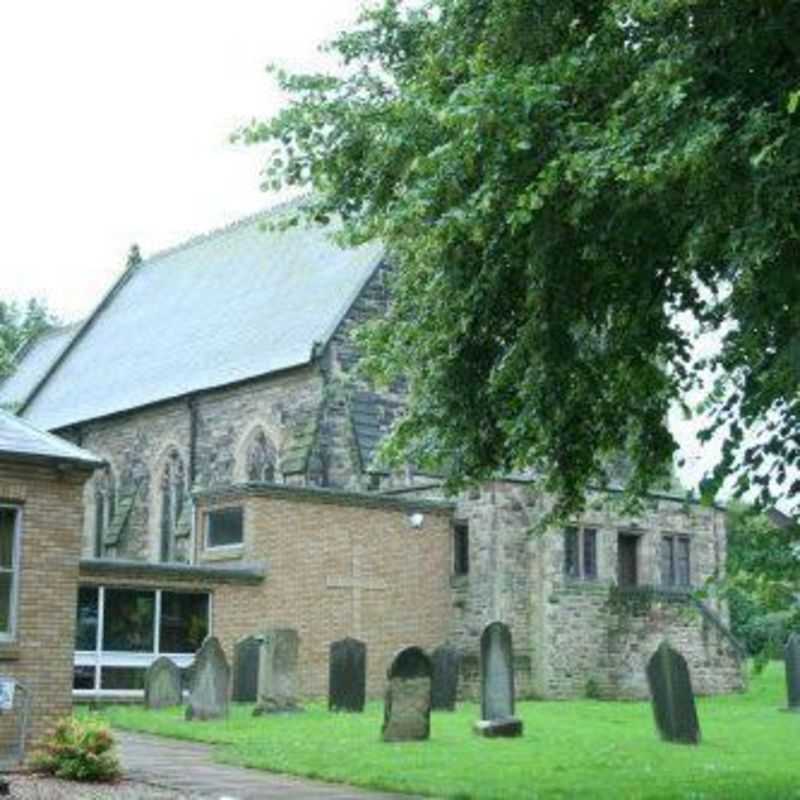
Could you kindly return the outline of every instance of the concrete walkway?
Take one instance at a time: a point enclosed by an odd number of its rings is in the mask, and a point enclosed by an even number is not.
[[[409,800],[409,795],[392,795],[371,793],[340,784],[324,784],[288,776],[214,763],[211,746],[154,736],[117,731],[115,736],[123,765],[128,778],[175,789],[191,797],[218,800],[270,800],[275,797],[291,800],[390,800],[400,798]]]

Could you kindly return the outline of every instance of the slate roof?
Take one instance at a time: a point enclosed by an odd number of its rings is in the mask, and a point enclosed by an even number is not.
[[[15,408],[23,404],[57,359],[63,352],[83,323],[78,322],[70,325],[53,329],[37,337],[25,345],[15,357],[17,367],[13,373],[0,382],[0,406]]]
[[[10,456],[16,459],[42,461],[68,462],[85,466],[89,468],[100,466],[103,462],[92,454],[73,445],[60,438],[39,430],[26,421],[5,411],[0,410],[0,456]]]
[[[284,231],[265,230],[264,222],[286,208],[281,206],[143,261],[126,272],[71,343],[43,383],[22,409],[23,415],[37,425],[51,430],[311,362],[317,347],[326,343],[381,260],[382,248],[375,244],[345,251],[332,241],[329,229],[297,227]]]

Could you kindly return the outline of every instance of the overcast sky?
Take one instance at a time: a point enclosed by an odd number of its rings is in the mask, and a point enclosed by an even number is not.
[[[27,1],[0,3],[0,73],[2,77],[0,139],[0,298],[40,297],[67,322],[87,315],[122,269],[130,244],[137,242],[145,256],[251,213],[276,201],[258,189],[263,150],[229,144],[230,133],[253,117],[268,117],[284,102],[264,68],[271,62],[297,69],[322,67],[329,63],[317,47],[356,18],[361,0],[228,0],[224,2],[97,0]],[[673,418],[690,465],[681,476],[693,484],[715,456],[707,449],[703,459],[692,438],[693,427]]]
[[[297,68],[318,67],[326,63],[316,47],[357,17],[360,0],[236,0],[201,2],[136,0],[48,2],[29,1],[0,3],[0,73],[2,77],[0,139],[0,297],[42,297],[68,321],[86,315],[123,267],[130,243],[137,242],[145,255],[253,212],[275,201],[258,189],[263,152],[228,143],[233,129],[254,117],[266,117],[279,108],[282,100],[264,66],[271,62]]]

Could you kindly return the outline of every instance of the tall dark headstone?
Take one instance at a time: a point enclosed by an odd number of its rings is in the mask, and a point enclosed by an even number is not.
[[[666,741],[689,744],[698,744],[700,740],[700,728],[696,710],[689,669],[685,658],[663,641],[647,664],[646,670],[656,725],[662,738]]]
[[[455,710],[459,678],[460,658],[459,652],[449,645],[442,645],[434,650],[432,657],[433,668],[432,687],[432,710],[442,710],[451,711]]]
[[[392,662],[388,670],[384,709],[384,720],[382,730],[382,739],[387,742],[422,740],[429,738],[430,732],[432,662],[423,650],[417,647],[409,647],[399,652]]]
[[[149,709],[158,709],[182,704],[182,677],[180,668],[168,657],[162,656],[154,661],[145,674],[144,703],[145,707]]]
[[[514,716],[515,693],[514,684],[512,635],[508,626],[501,622],[493,622],[484,629],[481,638],[481,720],[474,724],[475,733],[489,737],[511,737],[520,736],[523,731],[523,722]]]
[[[297,681],[297,669],[300,639],[297,630],[287,628],[270,630],[264,633],[260,645],[257,705],[252,713],[256,716],[265,714],[300,711],[301,707],[298,702]]]
[[[258,685],[259,658],[262,636],[248,636],[235,644],[234,649],[233,689],[232,698],[235,702],[257,702]]]
[[[330,644],[329,675],[329,711],[347,711],[360,712],[364,710],[366,689],[366,645],[360,641],[349,637]]]
[[[785,648],[785,664],[787,687],[788,711],[800,713],[800,634],[794,632],[789,638]]]
[[[186,712],[186,720],[206,720],[227,717],[229,707],[230,669],[223,650],[217,638],[210,636],[205,639],[195,659],[191,691]]]

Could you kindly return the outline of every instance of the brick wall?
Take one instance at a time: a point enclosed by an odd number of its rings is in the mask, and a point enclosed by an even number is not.
[[[392,657],[400,648],[414,644],[430,650],[446,640],[450,615],[451,514],[447,508],[431,509],[385,502],[378,498],[349,500],[347,495],[329,495],[300,490],[263,488],[259,494],[230,494],[199,500],[198,563],[264,562],[267,579],[257,587],[217,586],[214,595],[214,625],[230,658],[235,640],[271,627],[295,627],[300,635],[300,686],[304,696],[327,696],[330,642],[352,635],[367,642],[368,694],[379,697],[385,688],[385,674]],[[244,545],[222,562],[217,554],[201,548],[204,511],[234,505],[244,506]],[[412,528],[408,516],[417,508],[423,513],[422,527]],[[359,591],[345,586],[355,578],[366,584]]]
[[[89,475],[88,471],[29,465],[22,462],[0,460],[0,500],[21,505],[23,509],[16,641],[0,644],[0,674],[18,679],[31,690],[33,702],[30,740],[38,739],[55,720],[71,712],[72,672],[75,617],[82,517],[82,487]],[[8,742],[3,741],[0,746],[5,754]],[[1,721],[7,725],[11,718],[3,717]]]

